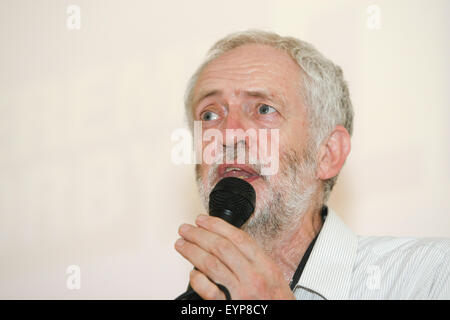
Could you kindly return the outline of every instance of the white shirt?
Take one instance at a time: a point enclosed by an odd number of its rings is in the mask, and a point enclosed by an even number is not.
[[[355,236],[334,211],[329,208],[327,216],[308,260],[299,281],[294,289],[294,294],[298,300],[309,299],[438,299],[450,299],[450,239],[440,238],[405,238],[383,237]]]

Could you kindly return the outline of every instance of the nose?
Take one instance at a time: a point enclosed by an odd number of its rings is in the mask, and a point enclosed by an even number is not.
[[[246,116],[244,112],[243,112],[241,108],[236,106],[229,109],[228,113],[221,127],[222,136],[225,138],[223,142],[224,146],[229,146],[234,145],[240,142],[240,140],[245,140],[242,134],[239,134],[239,132],[245,132],[252,127],[250,120]],[[231,139],[227,139],[227,136],[230,135],[236,138]]]
[[[244,129],[245,131],[245,115],[241,109],[237,106],[235,107],[230,107],[229,110],[222,127],[222,130],[231,129]]]
[[[256,163],[258,156],[258,127],[257,123],[245,110],[245,108],[236,108],[236,109],[229,111],[225,119],[222,124],[221,132],[224,139],[222,142],[227,161],[236,161],[240,164],[247,163]]]

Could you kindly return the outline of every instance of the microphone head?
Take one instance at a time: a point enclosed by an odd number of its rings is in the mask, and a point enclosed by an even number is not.
[[[210,193],[209,200],[209,215],[219,217],[239,228],[249,219],[253,212],[255,207],[256,195],[255,191],[251,184],[242,179],[234,177],[228,177],[219,181]]]

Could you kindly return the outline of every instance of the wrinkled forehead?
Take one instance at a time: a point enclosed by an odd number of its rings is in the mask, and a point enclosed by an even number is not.
[[[194,107],[203,96],[209,92],[220,90],[230,95],[238,95],[243,92],[254,90],[266,91],[268,94],[282,96],[287,99],[291,99],[299,95],[301,75],[301,69],[295,61],[285,52],[280,49],[265,45],[253,44],[248,44],[231,50],[223,54],[206,65],[200,73],[193,91],[192,100]]]

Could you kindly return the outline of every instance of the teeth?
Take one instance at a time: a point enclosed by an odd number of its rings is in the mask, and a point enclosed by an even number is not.
[[[239,168],[229,167],[227,168],[226,168],[225,172],[236,171],[241,171],[241,169]]]

